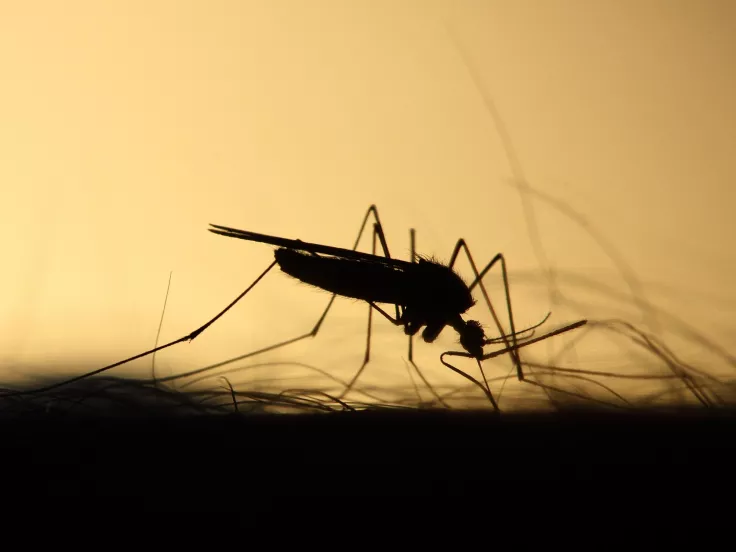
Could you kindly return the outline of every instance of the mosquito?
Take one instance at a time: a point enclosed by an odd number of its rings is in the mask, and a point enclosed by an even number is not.
[[[441,357],[441,363],[481,388],[497,412],[498,405],[489,388],[481,361],[508,353],[513,360],[519,381],[525,381],[518,349],[584,325],[586,321],[582,320],[536,338],[520,342],[520,335],[534,330],[545,322],[549,315],[536,325],[517,333],[512,312],[505,257],[500,252],[479,272],[464,238],[458,240],[447,265],[415,253],[415,231],[411,228],[411,261],[405,261],[391,257],[376,205],[371,205],[367,211],[352,249],[347,249],[273,236],[212,224],[209,231],[219,235],[277,246],[275,259],[251,286],[214,319],[191,335],[192,340],[230,308],[277,264],[284,273],[305,283],[332,293],[330,300],[311,331],[263,350],[272,350],[317,335],[336,297],[341,296],[365,301],[369,306],[366,346],[362,364],[338,398],[343,398],[353,387],[370,360],[372,317],[374,309],[394,325],[402,327],[409,339],[408,360],[424,383],[441,403],[445,404],[426,379],[413,360],[413,337],[424,327],[421,336],[426,343],[433,343],[447,325],[456,331],[464,351],[447,351]],[[495,264],[501,264],[510,329],[506,335],[481,280]],[[476,302],[471,292],[479,286],[499,332],[499,337],[488,338],[478,320],[465,320],[463,316]],[[476,360],[485,384],[444,360],[445,355],[470,357]],[[466,254],[474,274],[473,282],[468,286],[453,267],[461,251]],[[373,217],[372,252],[367,254],[356,250],[371,216]],[[503,349],[485,354],[485,345],[504,343]],[[394,305],[395,317],[391,315],[377,304]],[[379,243],[384,256],[375,254]]]
[[[328,304],[312,329],[304,334],[243,355],[240,359],[264,353],[317,335],[337,295],[363,300],[369,305],[366,344],[363,362],[338,399],[338,403],[350,391],[370,360],[372,317],[374,309],[397,326],[402,326],[409,339],[408,360],[427,387],[443,405],[447,406],[426,379],[413,360],[413,337],[424,327],[422,335],[425,342],[432,343],[448,325],[459,334],[463,351],[446,351],[440,357],[442,364],[470,381],[483,391],[496,411],[500,411],[485,376],[481,362],[504,354],[510,354],[516,369],[518,379],[553,391],[568,392],[525,378],[519,354],[519,349],[585,325],[588,320],[581,320],[532,339],[534,331],[546,321],[550,314],[537,324],[516,333],[510,298],[505,258],[500,252],[479,272],[464,238],[457,241],[448,266],[415,253],[415,229],[410,229],[411,247],[411,262],[391,258],[377,207],[371,204],[365,215],[352,250],[261,234],[213,224],[209,231],[225,236],[275,245],[275,260],[242,292],[213,318],[190,333],[170,342],[101,368],[60,382],[25,391],[2,390],[1,398],[40,394],[89,378],[181,343],[192,341],[223,316],[246,295],[278,264],[282,271],[304,282],[332,293]],[[506,334],[496,314],[482,280],[491,268],[497,264],[501,265],[511,332]],[[462,315],[476,303],[471,294],[477,286],[480,290],[499,331],[499,337],[487,338],[480,322],[463,319]],[[475,358],[485,384],[445,360],[447,356]],[[467,286],[453,268],[461,250],[466,254],[474,275],[472,283]],[[371,254],[356,251],[371,215],[374,219]],[[394,304],[396,316],[392,317],[376,303]],[[486,345],[503,343],[503,348],[487,353],[483,352]],[[379,242],[384,256],[375,254]],[[190,376],[209,369],[205,368],[190,372]],[[527,338],[520,336],[532,332]]]

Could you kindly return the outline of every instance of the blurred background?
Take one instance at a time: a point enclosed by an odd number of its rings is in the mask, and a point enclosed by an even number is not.
[[[225,238],[207,232],[208,223],[350,248],[369,204],[377,204],[393,256],[409,259],[409,228],[417,228],[417,251],[447,261],[458,238],[465,237],[479,266],[501,251],[507,259],[517,328],[533,325],[552,312],[541,332],[581,319],[622,319],[666,343],[679,360],[723,382],[732,377],[736,311],[734,225],[736,6],[727,0],[561,1],[332,0],[57,2],[0,2],[0,330],[0,374],[8,385],[83,373],[154,347],[170,274],[172,279],[159,343],[184,336],[216,314],[267,267],[274,247]],[[275,270],[236,307],[194,341],[173,347],[155,357],[158,377],[219,363],[310,330],[330,296],[298,283]],[[337,301],[317,338],[220,367],[234,384],[278,390],[311,386],[338,389],[363,361],[367,306],[345,299]],[[667,363],[643,345],[596,325],[525,348],[523,359],[543,364],[658,377],[673,373]],[[429,395],[407,366],[406,338],[378,316],[374,320],[372,359],[360,384],[386,400]],[[426,377],[438,387],[463,387],[467,382],[439,364],[440,352],[460,349],[448,328],[435,344],[416,343],[416,359]],[[658,392],[668,383],[656,379],[619,381],[624,399]],[[507,329],[500,273],[495,267],[484,280]],[[115,369],[115,375],[151,376],[151,357]],[[512,365],[507,357],[486,362],[488,378],[506,378]],[[481,296],[470,314],[498,335]],[[506,408],[523,399],[525,388],[508,381]],[[583,381],[561,378],[560,386],[578,390]],[[473,277],[463,258],[456,267],[467,281]],[[458,362],[478,378],[478,366]]]

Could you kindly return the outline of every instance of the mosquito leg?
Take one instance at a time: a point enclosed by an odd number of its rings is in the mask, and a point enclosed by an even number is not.
[[[372,303],[368,303],[368,317],[366,339],[366,345],[363,362],[355,374],[346,386],[338,398],[343,399],[351,390],[370,360],[370,354],[372,327],[372,322],[373,308],[376,308],[394,324],[399,324],[400,313],[398,304],[395,306],[396,312],[396,319],[393,319],[386,313]],[[390,254],[381,223],[375,205],[371,205],[361,227],[361,234],[364,229],[369,214],[373,213],[375,221],[373,228],[371,254],[376,255],[377,241],[380,242],[381,247],[386,258],[390,258]],[[355,245],[356,248],[360,238],[360,233]]]
[[[265,271],[242,293],[218,314],[208,322],[194,331],[185,338],[190,341],[199,336],[202,332],[208,328],[228,311],[248,293],[275,265],[277,261],[273,261]]]
[[[374,226],[372,253],[375,254],[376,246],[375,241],[378,236],[384,256],[389,259],[391,258],[387,242],[379,216],[375,205],[371,205],[369,209],[368,213],[373,213],[375,221]],[[396,316],[397,320],[401,315],[399,305],[395,305]],[[360,236],[359,236],[353,249],[357,248],[357,246]],[[361,233],[367,219],[367,214],[361,230]],[[412,256],[413,258],[413,251]]]
[[[413,334],[408,334],[408,360],[422,381],[425,385],[439,402],[442,405],[447,408],[451,408],[449,406],[436,391],[426,378],[418,366],[413,359]],[[410,254],[412,263],[416,263],[416,232],[414,228],[410,228]]]
[[[502,253],[498,254],[479,272],[468,247],[464,239],[459,239],[454,249],[449,265],[452,268],[461,249],[465,252],[474,275],[474,279],[469,288],[471,292],[476,285],[480,287],[482,294],[497,327],[505,347],[511,356],[517,372],[517,377],[520,381],[524,380],[518,348],[517,337],[511,304],[505,258]],[[501,264],[510,328],[510,334],[507,335],[495,311],[483,282],[483,277],[499,260]]]
[[[518,381],[526,381],[522,368],[522,364],[519,351],[518,337],[514,321],[509,288],[507,270],[505,258],[502,253],[498,253],[480,272],[464,239],[459,239],[453,251],[449,264],[452,269],[461,250],[465,252],[475,278],[468,288],[471,292],[475,286],[479,286],[485,302],[493,318],[500,336],[497,340],[503,342],[504,346],[503,352],[509,354],[516,369]],[[501,265],[508,317],[510,326],[510,333],[507,334],[496,313],[483,282],[484,277],[499,261]],[[486,395],[491,399],[494,409],[498,409],[497,403],[493,399],[479,359],[478,360],[479,368],[484,377]],[[457,368],[451,366],[443,361],[445,365],[458,372]]]
[[[375,309],[394,325],[401,326],[399,308],[396,304],[396,318],[393,318],[374,303],[369,302],[368,329],[367,327],[366,349],[363,362],[360,367],[343,392],[340,396],[341,400],[351,390],[358,379],[363,372],[370,359],[371,329],[372,331],[372,311]],[[449,405],[443,399],[426,378],[417,364],[413,361],[413,336],[409,334],[409,349],[408,360],[424,384],[430,391],[441,405],[449,409]],[[376,219],[374,226],[372,249],[372,254],[376,254],[376,237],[380,242],[386,258],[390,258],[388,248],[380,221],[378,221],[378,215],[374,210]],[[415,262],[415,230],[410,228],[411,254],[411,262]],[[365,221],[360,230],[364,229]],[[375,210],[375,205],[370,208]]]
[[[41,393],[91,377],[122,365],[144,357],[165,349],[182,342],[191,341],[198,336],[228,311],[259,283],[262,278],[276,265],[276,261],[273,261],[240,295],[212,319],[189,334],[168,343],[104,367],[57,383],[43,387],[27,391],[13,392],[0,395],[0,397],[5,397],[27,395]]]
[[[399,309],[399,305],[395,305],[396,318],[394,319],[384,311],[373,303],[369,303],[368,323],[366,341],[366,346],[364,358],[360,367],[339,397],[341,399],[349,393],[363,372],[370,359],[370,353],[372,326],[372,320],[373,310],[376,309],[394,325],[402,325],[399,321],[401,317]],[[377,247],[377,239],[380,244],[384,254],[387,258],[391,258],[383,229],[379,219],[376,208],[374,205],[369,208],[368,214],[372,212],[375,218],[374,229],[372,239],[372,249],[371,253],[375,255]],[[410,342],[409,361],[423,382],[432,393],[443,406],[448,407],[448,406],[434,389],[413,360],[413,354],[411,336],[409,336]],[[414,246],[414,231],[412,228],[412,249],[411,254],[413,263],[415,257]],[[367,214],[360,231],[364,229],[368,216]],[[358,242],[360,240],[356,240],[356,247]]]
[[[440,358],[442,364],[461,375],[481,388],[491,400],[496,410],[499,410],[488,389],[479,382],[461,370],[450,364],[444,357],[448,356],[471,358],[473,357],[467,352],[457,352],[449,351],[442,354]],[[557,329],[535,338],[523,342],[517,345],[518,349],[547,339],[552,337],[578,328],[586,324],[588,320],[582,320]],[[527,379],[523,379],[524,383],[530,383],[538,386],[545,390],[545,392],[554,391],[573,396],[582,396],[554,387],[543,384]],[[509,352],[508,348],[504,348],[484,355],[481,359],[476,359],[480,367],[480,362]],[[611,389],[605,388],[608,390],[615,394]]]
[[[465,372],[448,363],[444,358],[448,353],[444,353],[440,358],[442,364],[456,373],[467,379],[480,388],[484,393],[491,403],[495,412],[500,412],[498,405],[493,396],[484,377],[485,385],[474,378]],[[478,362],[480,368],[480,361],[479,363]]]
[[[459,239],[451,257],[450,266],[454,264],[461,249],[465,251],[475,277],[468,289],[472,290],[476,286],[480,287],[482,294],[500,333],[500,339],[505,347],[500,351],[483,356],[483,360],[506,353],[510,354],[516,369],[518,380],[533,384],[545,390],[549,398],[552,398],[550,393],[559,391],[559,389],[526,378],[522,368],[522,364],[519,352],[520,347],[545,339],[560,332],[556,332],[519,344],[513,316],[506,264],[503,254],[499,253],[479,272],[465,240]],[[508,337],[495,312],[482,279],[492,267],[500,261],[510,326]],[[562,330],[566,331],[573,328],[568,327]],[[581,321],[580,325],[585,322]]]
[[[370,353],[372,326],[372,320],[373,308],[369,302],[368,309],[368,316],[366,338],[366,345],[363,362],[355,374],[343,390],[337,399],[342,400],[351,390],[370,360]],[[388,258],[388,248],[379,222],[375,222],[372,237],[372,244],[371,253],[375,255],[376,251],[376,246],[377,236],[381,236],[380,241]],[[377,212],[375,212],[375,206],[370,206],[374,211],[377,219]],[[397,309],[397,319],[398,317],[398,307]]]
[[[345,388],[345,390],[340,396],[341,399],[350,391],[361,374],[370,359],[369,355],[370,341],[370,323],[373,314],[369,313],[369,330],[367,340],[366,356],[364,357],[364,361],[358,371]],[[422,380],[427,387],[442,405],[449,408],[447,404],[426,379],[415,363],[412,360],[411,363]],[[369,306],[371,307],[371,312],[374,309],[387,319],[388,321],[397,326],[403,326],[399,318],[393,318],[385,311],[376,305],[375,303],[369,302]]]

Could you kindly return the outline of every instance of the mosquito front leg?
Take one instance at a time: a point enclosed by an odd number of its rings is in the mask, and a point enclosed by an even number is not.
[[[492,341],[502,341],[504,346],[502,350],[484,355],[481,359],[477,359],[482,370],[480,362],[506,353],[510,354],[516,369],[518,380],[535,385],[543,389],[550,396],[550,391],[559,391],[555,388],[526,378],[522,368],[522,364],[519,351],[520,347],[548,338],[583,324],[585,320],[538,338],[519,344],[512,310],[506,263],[503,254],[499,253],[479,272],[470,251],[465,241],[461,239],[457,243],[450,261],[450,267],[454,264],[461,249],[465,251],[474,274],[474,279],[469,287],[471,291],[478,285],[501,336]],[[505,295],[510,327],[508,337],[496,314],[483,282],[483,278],[497,262],[501,264]],[[443,364],[448,365],[443,360]]]
[[[480,287],[482,294],[497,327],[500,337],[509,353],[516,368],[517,378],[522,382],[524,379],[518,347],[508,282],[506,263],[503,254],[499,253],[479,272],[469,249],[464,239],[459,239],[453,251],[449,265],[452,269],[461,249],[465,252],[474,275],[474,279],[468,288],[471,292],[476,285]],[[483,282],[483,278],[499,260],[501,265],[507,308],[511,332],[507,335],[495,311]]]

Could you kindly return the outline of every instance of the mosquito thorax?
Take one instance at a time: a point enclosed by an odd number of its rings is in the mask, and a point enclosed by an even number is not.
[[[461,277],[451,268],[431,258],[420,257],[416,265],[418,273],[416,285],[412,291],[422,304],[426,304],[426,309],[439,316],[445,317],[463,313],[473,306],[475,302],[468,287]]]

